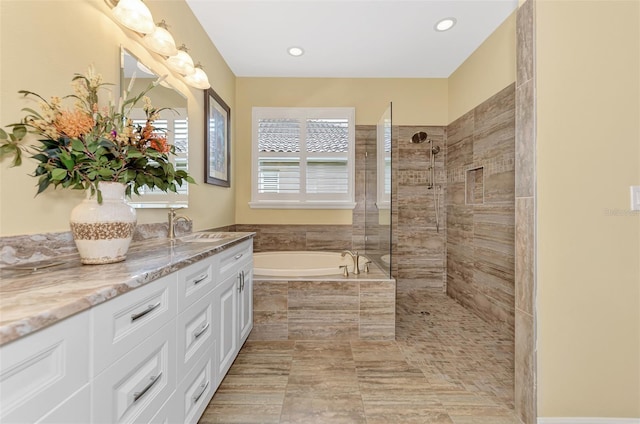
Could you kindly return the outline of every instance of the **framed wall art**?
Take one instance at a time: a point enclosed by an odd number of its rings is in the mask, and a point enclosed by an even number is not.
[[[205,177],[205,183],[226,187],[230,187],[230,165],[231,161],[230,140],[230,108],[211,87],[203,93],[205,93]]]

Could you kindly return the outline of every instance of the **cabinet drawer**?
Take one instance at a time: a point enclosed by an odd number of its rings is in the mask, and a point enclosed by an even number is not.
[[[90,319],[89,310],[59,322],[52,326],[33,333],[1,347],[0,352],[0,423],[34,423],[60,404],[89,381],[90,338],[89,327]]]
[[[174,273],[145,285],[102,304],[92,310],[93,315],[92,332],[94,336],[94,353],[93,376],[97,375],[156,331],[176,316],[176,274]]]
[[[196,301],[213,289],[216,283],[217,271],[219,260],[215,255],[193,264],[178,271],[178,313],[185,310]]]
[[[215,346],[212,346],[197,362],[193,369],[178,387],[176,394],[179,403],[178,408],[182,415],[179,422],[188,423],[197,423],[204,410],[207,406],[214,393],[216,381],[215,352]]]
[[[211,292],[190,307],[178,317],[177,324],[177,356],[178,360],[177,373],[179,379],[187,374],[194,365],[196,360],[206,352],[211,346],[216,337],[217,326],[214,321],[216,317],[214,313],[213,300],[213,292]]]
[[[175,363],[175,319],[152,335],[94,379],[93,383],[92,404],[92,423],[148,422],[153,417],[169,398],[176,386]]]
[[[60,405],[49,413],[44,417],[36,422],[36,424],[85,424],[90,422],[91,413],[90,409],[91,403],[91,387],[88,382],[83,388],[66,400]]]
[[[253,249],[252,238],[230,248],[225,250],[218,254],[220,262],[219,265],[219,274],[218,281],[222,282],[231,275],[236,274],[239,268],[248,262],[252,262],[252,257]]]

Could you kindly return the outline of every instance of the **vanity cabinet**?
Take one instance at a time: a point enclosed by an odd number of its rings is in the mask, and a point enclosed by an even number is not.
[[[253,254],[251,241],[242,243],[220,255],[219,278],[223,281],[214,291],[214,302],[217,307],[218,315],[217,319],[219,339],[217,371],[220,378],[215,386],[217,387],[230,368],[242,345],[248,336],[253,324],[252,315],[252,291],[253,287],[252,274],[253,265],[252,252]]]
[[[0,347],[0,422],[15,423],[122,423],[136,422],[197,423],[252,328],[252,240],[248,239],[179,270],[46,328]]]

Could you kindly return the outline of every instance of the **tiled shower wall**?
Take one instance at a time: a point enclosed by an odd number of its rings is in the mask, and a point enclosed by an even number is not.
[[[449,125],[447,129],[447,157],[446,161],[447,179],[447,240],[446,245],[447,263],[447,294],[474,311],[486,320],[503,324],[512,331],[514,327],[514,279],[515,153],[515,85],[511,84]]]
[[[429,287],[444,288],[446,276],[445,271],[445,256],[446,222],[444,201],[447,188],[445,169],[446,146],[444,142],[445,128],[441,126],[398,126],[392,147],[393,171],[392,175],[393,193],[392,205],[393,245],[393,274],[396,278],[398,291]],[[430,144],[426,141],[419,144],[410,143],[412,135],[423,130],[433,142],[433,146],[438,146],[441,150],[435,157],[435,187],[430,190],[430,157],[429,152]],[[436,228],[436,203],[438,203],[439,228]]]

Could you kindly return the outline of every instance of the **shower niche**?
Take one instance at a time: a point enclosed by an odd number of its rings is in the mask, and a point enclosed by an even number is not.
[[[466,171],[465,178],[465,199],[467,205],[484,204],[484,171],[483,167],[477,167]]]

